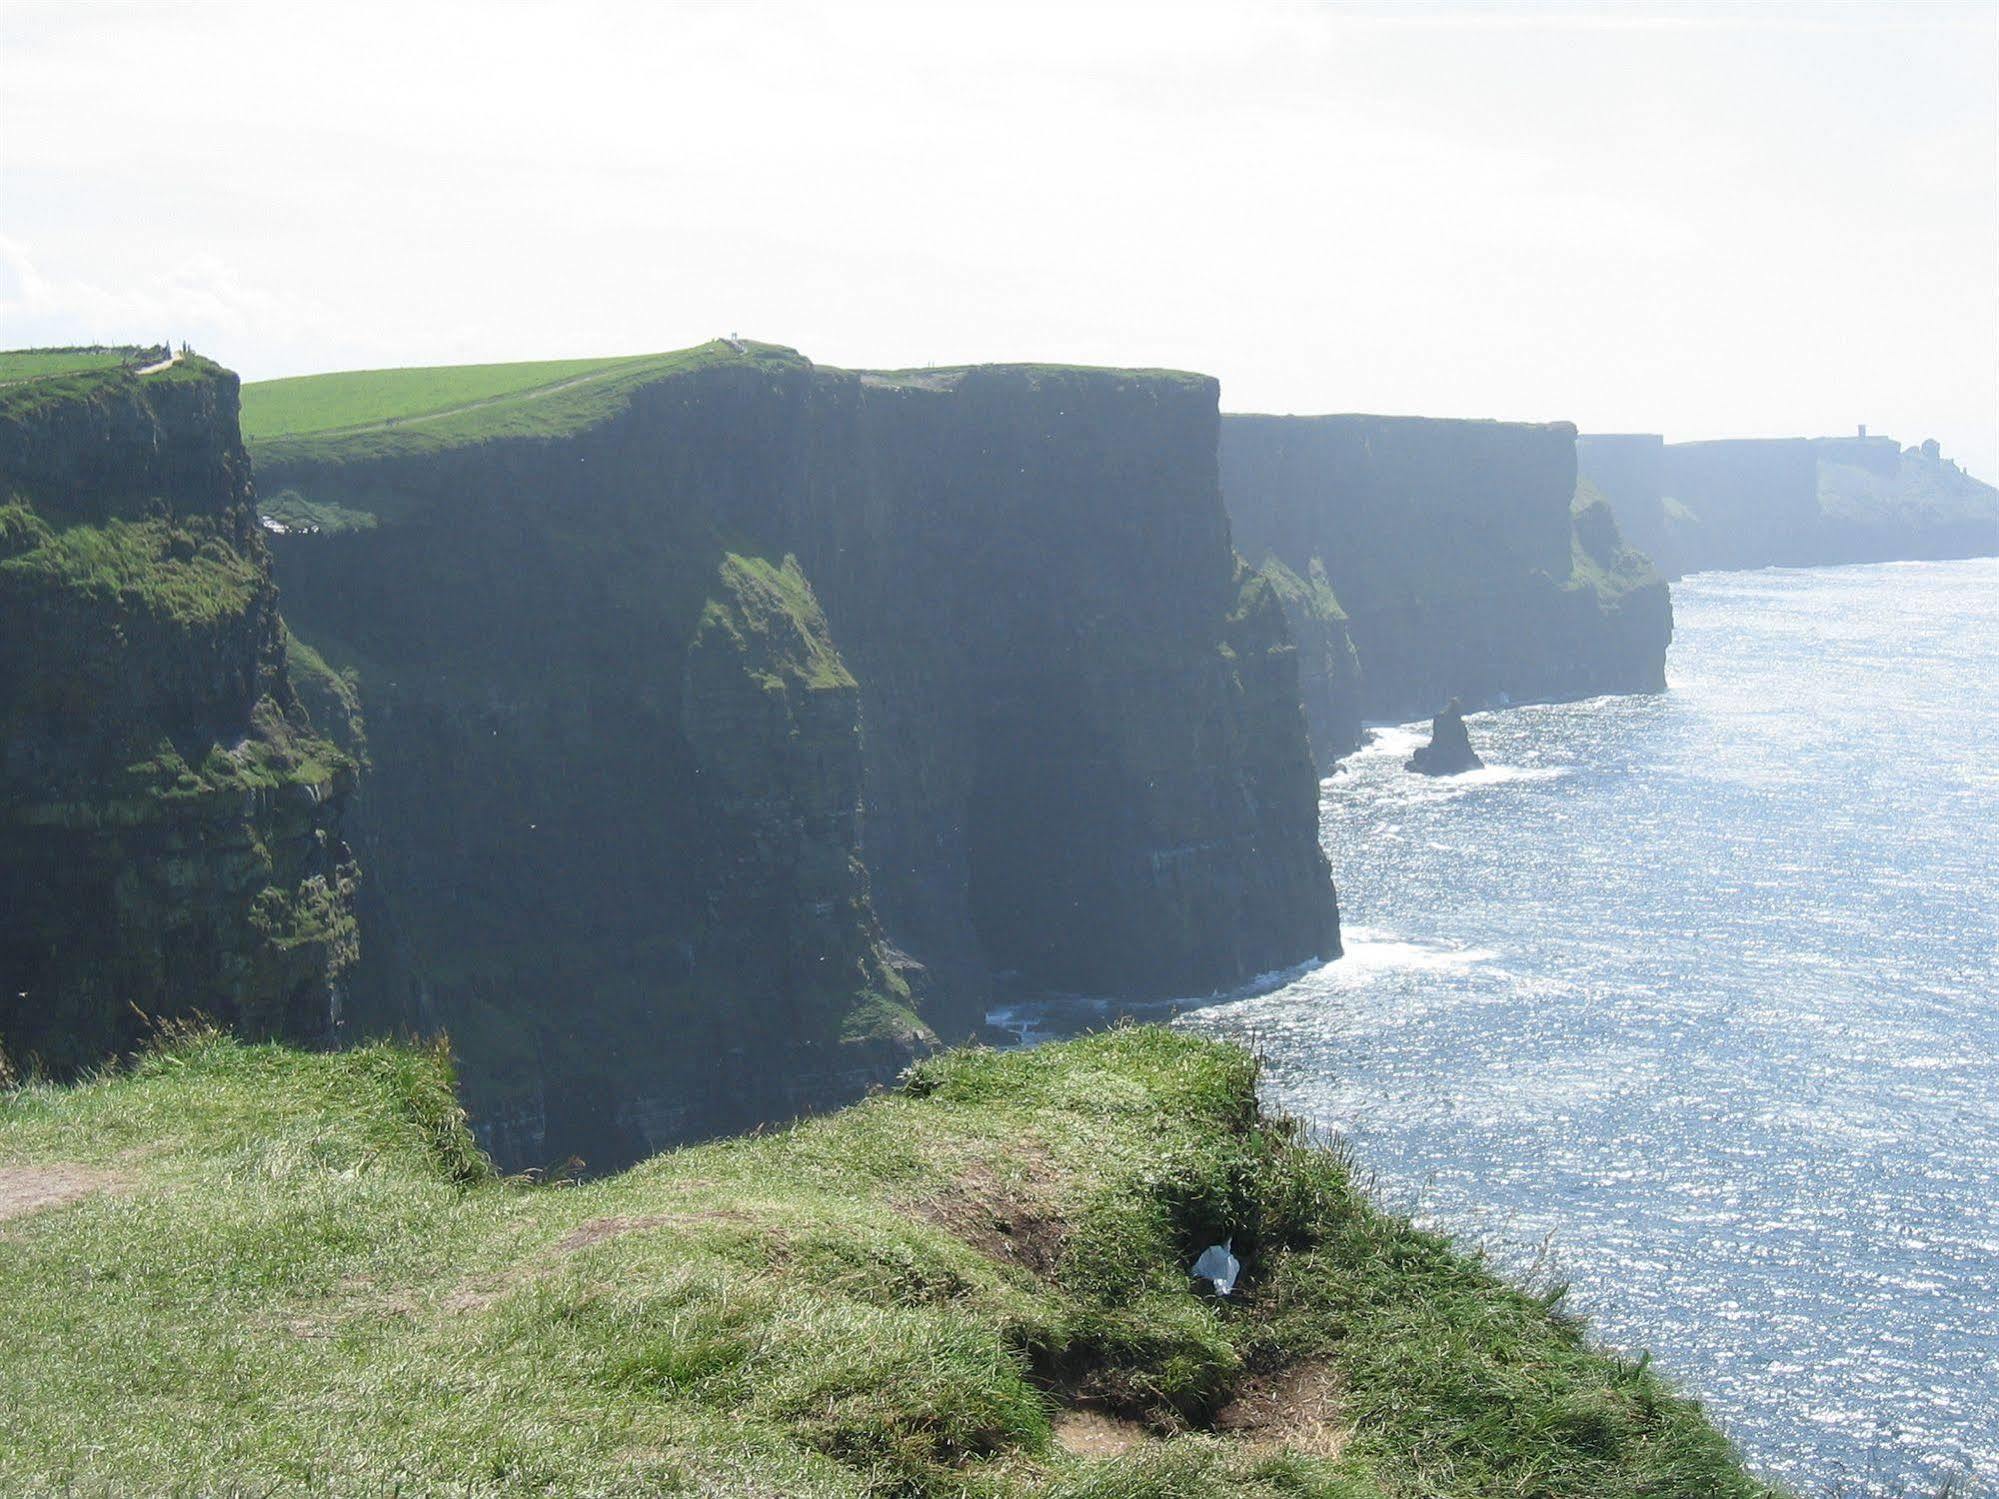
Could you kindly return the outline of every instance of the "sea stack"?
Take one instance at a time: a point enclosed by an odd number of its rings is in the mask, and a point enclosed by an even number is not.
[[[1433,776],[1453,775],[1483,767],[1484,762],[1472,748],[1460,703],[1454,698],[1449,705],[1433,719],[1432,742],[1417,749],[1406,763],[1406,769]]]

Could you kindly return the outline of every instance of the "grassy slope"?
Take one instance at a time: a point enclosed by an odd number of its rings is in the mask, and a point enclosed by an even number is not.
[[[110,370],[125,367],[136,351],[122,348],[66,348],[57,349],[16,350],[0,352],[0,383],[23,380]]]
[[[260,466],[294,462],[342,462],[434,452],[498,438],[564,436],[614,416],[638,387],[680,373],[727,363],[783,365],[802,362],[794,351],[764,344],[745,343],[740,350],[721,339],[691,349],[635,357],[337,373],[247,384],[242,390],[242,434]]]
[[[1575,1327],[1446,1246],[1366,1206],[1336,1156],[1304,1148],[1255,1113],[1253,1062],[1239,1051],[1156,1030],[1129,1030],[1027,1053],[957,1052],[923,1065],[904,1090],[786,1132],[684,1150],[589,1186],[537,1187],[491,1179],[468,1145],[437,1055],[387,1047],[320,1056],[192,1036],[111,1079],[0,1095],[0,1185],[27,1163],[66,1163],[91,1194],[0,1224],[0,1488],[41,1492],[615,1493],[1139,1496],[1754,1495],[1715,1432],[1646,1373],[1590,1350]],[[1239,1385],[1277,1387],[1287,1366],[1335,1392],[1332,1427],[1290,1432],[1309,1451],[1192,1431]],[[1051,1416],[1081,1395],[1172,1433],[1111,1457],[1070,1457],[1050,1440]],[[1239,1303],[1193,1296],[1182,1271],[1195,1247],[1230,1231],[1248,1266]]]
[[[48,410],[68,403],[98,399],[116,391],[132,377],[142,362],[167,357],[163,347],[98,349],[0,351],[0,373],[0,419],[32,420]],[[222,371],[218,365],[198,355],[191,355],[142,378],[149,384],[206,383]]]

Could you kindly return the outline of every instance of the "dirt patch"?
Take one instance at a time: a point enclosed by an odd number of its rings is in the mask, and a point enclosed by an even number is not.
[[[907,1211],[944,1229],[993,1260],[1022,1266],[1041,1279],[1051,1279],[1058,1268],[1066,1240],[1066,1224],[1052,1210],[1031,1200],[1004,1183],[984,1164],[973,1164],[939,1194],[907,1206]]]
[[[1057,1412],[1051,1423],[1053,1439],[1061,1450],[1078,1457],[1105,1457],[1120,1454],[1157,1438],[1140,1422],[1092,1409],[1071,1408]]]
[[[633,1216],[610,1216],[591,1220],[571,1231],[555,1244],[557,1252],[572,1253],[623,1234],[686,1223],[705,1222],[724,1222],[745,1223],[753,1221],[748,1214],[728,1210],[708,1210]]]
[[[1342,1420],[1339,1381],[1331,1365],[1321,1360],[1307,1360],[1272,1374],[1253,1376],[1242,1382],[1232,1400],[1216,1412],[1212,1426],[1216,1433],[1260,1446],[1279,1447],[1322,1457],[1337,1457],[1352,1433]]]
[[[0,1221],[21,1217],[78,1200],[99,1191],[114,1189],[122,1183],[115,1174],[91,1167],[69,1164],[38,1166],[0,1166]]]

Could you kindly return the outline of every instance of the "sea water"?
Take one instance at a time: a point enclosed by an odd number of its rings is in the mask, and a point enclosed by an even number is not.
[[[1930,1493],[1944,1473],[1999,1476],[1999,734],[1999,563],[1984,561],[1700,575],[1677,584],[1667,693],[1474,714],[1469,727],[1487,770],[1436,781],[1403,770],[1419,726],[1385,729],[1322,788],[1322,833],[1341,893],[1348,956],[1263,993],[1191,1011],[1179,1024],[1252,1042],[1266,1055],[1271,1102],[1344,1137],[1390,1204],[1484,1247],[1513,1274],[1563,1277],[1604,1343],[1654,1350],[1655,1366],[1706,1405],[1758,1469],[1811,1493]]]

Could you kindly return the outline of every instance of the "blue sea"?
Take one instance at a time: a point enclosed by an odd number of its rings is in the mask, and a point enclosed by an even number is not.
[[[1565,1279],[1604,1343],[1654,1352],[1655,1365],[1708,1407],[1759,1470],[1812,1494],[1928,1494],[1953,1473],[1980,1494],[1999,1477],[1999,727],[1999,563],[1978,561],[1699,575],[1674,586],[1677,623],[1665,694],[1502,709],[1469,719],[1486,770],[1435,782],[1402,769],[1420,726],[1387,727],[1322,788],[1322,834],[1340,887],[1348,956],[1258,994],[1188,1010],[1178,1023],[1260,1048],[1273,1104],[1344,1137],[1388,1203],[1477,1244],[1516,1276]]]

